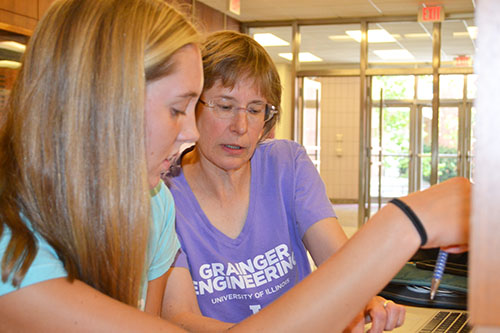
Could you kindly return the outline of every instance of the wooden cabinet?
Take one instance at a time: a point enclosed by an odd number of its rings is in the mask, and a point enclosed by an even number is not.
[[[0,29],[9,31],[25,35],[30,35],[35,28],[36,24],[43,15],[47,9],[54,0],[0,0]]]

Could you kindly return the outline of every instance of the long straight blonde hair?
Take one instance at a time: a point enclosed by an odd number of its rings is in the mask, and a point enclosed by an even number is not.
[[[31,229],[37,231],[53,246],[68,272],[69,279],[79,279],[100,291],[127,304],[137,306],[141,285],[145,278],[147,243],[150,225],[150,197],[147,179],[144,121],[145,87],[147,83],[169,74],[175,64],[170,61],[172,55],[183,46],[201,41],[195,28],[182,14],[160,0],[61,0],[54,3],[39,24],[30,40],[16,84],[12,92],[6,116],[2,120],[0,136],[0,236],[6,224],[13,233],[2,261],[2,281],[11,277],[14,285],[19,285],[33,261],[37,251],[36,242]],[[29,221],[28,226],[21,217]]]

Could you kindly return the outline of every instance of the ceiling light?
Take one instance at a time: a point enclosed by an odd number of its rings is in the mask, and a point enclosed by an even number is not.
[[[430,38],[429,34],[425,33],[411,33],[407,34],[404,34],[404,37],[410,39],[425,39]]]
[[[0,42],[0,48],[3,49],[13,51],[19,53],[24,53],[26,46],[23,44],[13,41],[4,41]]]
[[[476,39],[478,30],[477,26],[468,26],[467,29],[471,39]]]
[[[352,38],[350,36],[346,35],[330,35],[332,36],[327,37],[331,40],[335,41],[348,40],[352,40]]]
[[[4,68],[17,69],[21,66],[21,63],[16,61],[4,60],[0,60],[0,68]]]
[[[470,36],[468,32],[453,32],[453,37],[456,38],[469,38]]]
[[[404,49],[397,49],[395,50],[374,50],[373,53],[374,53],[380,58],[384,60],[409,60],[414,59],[414,57],[408,50]]]
[[[320,62],[324,60],[320,58],[309,52],[300,52],[299,55],[299,62]],[[281,57],[291,61],[292,59],[292,53],[279,53],[278,55]]]
[[[282,39],[271,33],[256,33],[252,36],[257,42],[263,46],[286,46],[290,44],[286,41]]]
[[[368,42],[371,43],[381,43],[394,42],[396,41],[393,36],[383,29],[377,29],[375,30],[368,30]],[[361,31],[359,30],[347,30],[346,33],[348,35],[359,43],[361,40]]]

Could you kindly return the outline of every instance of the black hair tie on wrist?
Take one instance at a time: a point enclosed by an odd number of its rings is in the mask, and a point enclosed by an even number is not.
[[[420,236],[421,240],[421,246],[425,245],[427,242],[427,234],[424,227],[423,227],[422,223],[415,213],[411,208],[398,198],[395,198],[389,201],[389,202],[395,205],[401,209],[410,220],[411,221],[418,232]]]

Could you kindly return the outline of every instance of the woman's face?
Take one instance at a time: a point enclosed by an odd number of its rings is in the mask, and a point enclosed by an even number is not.
[[[147,84],[146,89],[145,121],[146,131],[146,142],[147,164],[149,185],[152,189],[159,183],[161,174],[166,171],[177,156],[181,144],[188,142],[195,142],[199,137],[195,122],[195,107],[203,86],[203,75],[200,51],[197,46],[187,45],[176,52],[171,58],[174,64],[174,71],[165,77]]]
[[[263,132],[264,121],[252,121],[242,109],[254,104],[266,104],[267,100],[262,95],[255,85],[253,79],[244,79],[237,83],[233,89],[223,87],[219,80],[209,89],[204,91],[200,99],[207,103],[211,101],[223,101],[223,105],[231,105],[241,108],[233,117],[225,119],[218,118],[213,109],[209,108],[201,103],[198,104],[196,120],[200,134],[200,139],[197,145],[201,155],[217,167],[225,171],[236,170],[248,163],[254,152],[261,136]]]

